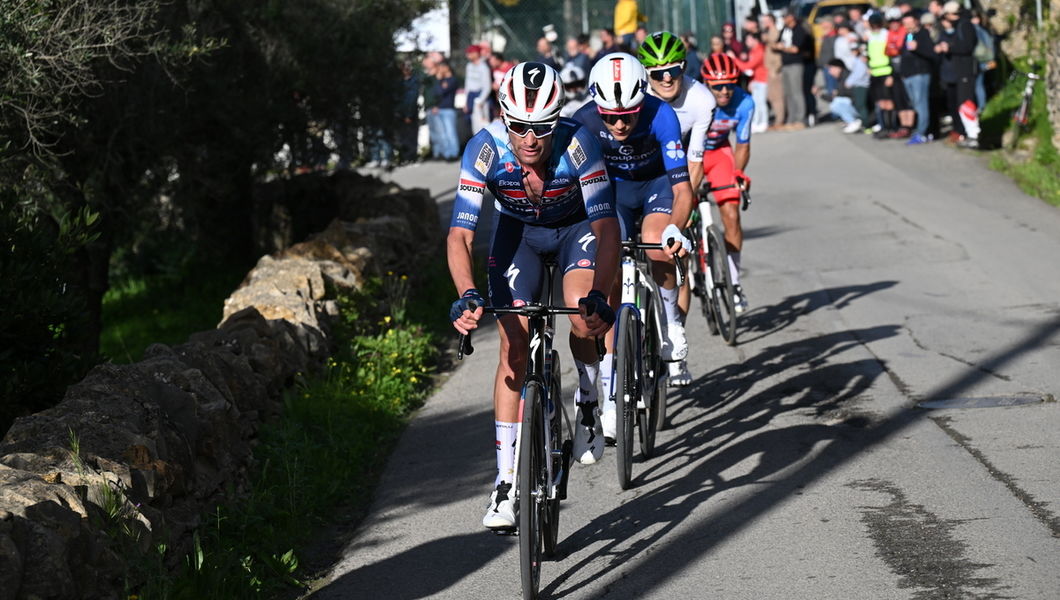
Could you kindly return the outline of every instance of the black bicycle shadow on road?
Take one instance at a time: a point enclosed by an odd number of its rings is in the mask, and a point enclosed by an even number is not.
[[[558,560],[588,546],[597,546],[574,564],[548,562],[543,570],[542,598],[564,598],[637,559],[636,576],[617,579],[610,584],[605,597],[637,597],[693,566],[715,547],[805,488],[867,450],[897,434],[924,415],[912,406],[887,419],[867,411],[858,398],[886,372],[886,365],[874,359],[827,363],[850,347],[898,335],[899,325],[883,325],[859,330],[828,334],[769,347],[737,366],[723,366],[701,377],[673,399],[672,422],[681,434],[657,448],[660,458],[643,464],[635,482],[642,489],[682,468],[690,469],[680,477],[641,494],[576,529],[562,520]],[[406,599],[455,597],[446,591],[510,549],[513,538],[502,538],[481,530],[426,542],[343,575],[312,596],[316,599],[378,597]],[[1060,331],[1059,318],[981,362],[984,369],[973,369],[925,394],[923,399],[953,397],[1018,356],[1027,353]],[[696,508],[721,492],[754,485],[755,493],[693,527],[679,530]],[[477,460],[461,463],[453,472],[467,474],[455,481],[463,498],[481,494],[481,473],[487,471],[490,458],[477,451]],[[424,465],[424,471],[407,478],[409,486],[396,492],[407,501],[420,494],[452,476]],[[792,322],[806,312],[803,302],[822,295],[818,292],[782,302],[776,312]],[[892,281],[829,291],[842,303],[892,285]],[[454,433],[461,444],[479,444],[460,429],[484,427],[479,423],[440,420],[436,425]],[[721,476],[727,469],[757,455],[758,461],[751,471],[731,479]],[[777,425],[778,418],[791,414],[808,414],[825,418],[789,426]],[[779,381],[765,390],[750,395],[752,385],[766,375]],[[517,585],[516,564],[510,584]],[[805,461],[812,448],[818,453]]]

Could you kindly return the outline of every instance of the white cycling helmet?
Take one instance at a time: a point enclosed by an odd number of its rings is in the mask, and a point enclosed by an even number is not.
[[[497,94],[501,109],[506,118],[524,122],[548,122],[557,120],[564,100],[559,74],[554,68],[539,62],[525,62],[514,66],[504,75]]]
[[[611,53],[600,58],[591,69],[589,77],[589,91],[596,103],[605,110],[630,109],[638,106],[644,101],[647,82],[647,72],[641,63],[631,55],[624,53]]]
[[[568,62],[560,72],[560,77],[563,84],[568,85],[583,82],[586,80],[586,75],[583,69],[573,62]]]

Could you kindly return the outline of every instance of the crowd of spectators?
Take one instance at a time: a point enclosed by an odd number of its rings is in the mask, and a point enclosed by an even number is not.
[[[957,1],[930,0],[925,10],[914,9],[907,0],[900,0],[892,6],[861,11],[858,7],[828,15],[811,24],[802,21],[794,11],[748,15],[739,25],[728,21],[710,40],[705,54],[716,52],[731,55],[746,75],[741,82],[756,101],[752,132],[793,131],[815,126],[819,120],[839,120],[845,133],[869,133],[880,139],[902,139],[912,146],[941,138],[968,148],[978,148],[979,116],[990,88],[989,73],[995,66],[996,43],[982,15],[967,10]],[[418,88],[412,64],[402,65],[406,93],[400,107],[397,155],[405,160],[416,157],[415,93],[422,94],[430,141],[430,158],[457,161],[462,143],[497,116],[495,93],[503,74],[515,64],[483,42],[466,47],[462,87],[454,75],[450,60],[435,51],[424,56]],[[550,26],[536,42],[534,59],[559,69],[567,93],[567,115],[587,102],[587,78],[595,59],[613,52],[634,52],[649,32],[635,0],[616,0],[613,27],[571,37],[560,44]],[[680,35],[687,48],[685,74],[698,80],[703,57],[691,32]],[[462,108],[456,108],[457,90],[466,92]]]
[[[908,145],[924,144],[945,135],[945,140],[969,148],[978,148],[980,130],[978,117],[987,99],[990,72],[995,68],[996,41],[982,15],[966,10],[959,2],[931,0],[923,11],[902,0],[892,6],[865,11],[855,8],[823,17],[812,24],[802,22],[794,11],[785,12],[779,22],[773,15],[749,16],[742,24],[742,39],[736,38],[734,25],[728,22],[711,41],[711,51],[729,53],[747,74],[747,87],[756,101],[755,131],[772,130],[792,131],[815,125],[819,116],[841,120],[846,133],[866,132],[882,139],[904,139]]]

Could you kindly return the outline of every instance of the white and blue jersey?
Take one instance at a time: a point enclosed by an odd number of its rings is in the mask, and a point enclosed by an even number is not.
[[[751,138],[751,126],[755,105],[751,95],[739,87],[735,87],[732,97],[726,106],[719,106],[715,108],[713,121],[708,131],[704,150],[709,151],[730,146],[730,133],[735,132],[736,136],[736,143],[749,143]]]
[[[463,155],[451,226],[476,230],[484,192],[488,188],[495,198],[498,212],[532,225],[547,225],[588,218],[590,222],[602,218],[615,216],[608,176],[596,142],[584,127],[569,119],[560,119],[553,134],[553,151],[548,164],[551,177],[545,180],[540,203],[532,202],[525,191],[523,170],[509,145],[507,129],[500,120],[495,120],[468,142]]]
[[[646,181],[666,175],[671,185],[689,180],[685,150],[681,140],[681,127],[676,112],[665,102],[652,96],[646,96],[640,110],[637,124],[626,140],[618,141],[609,132],[598,112],[597,104],[590,103],[583,107],[575,114],[574,119],[585,125],[600,142],[609,175],[615,180]]]

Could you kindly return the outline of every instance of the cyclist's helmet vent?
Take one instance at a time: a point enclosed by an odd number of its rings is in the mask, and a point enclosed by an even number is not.
[[[644,100],[647,81],[647,74],[643,66],[631,55],[624,53],[611,53],[599,59],[592,68],[589,77],[589,90],[594,100],[600,108],[607,110],[631,109],[640,105]]]
[[[660,31],[652,34],[645,39],[638,51],[638,57],[642,65],[646,68],[652,68],[664,65],[678,63],[684,61],[686,57],[686,49],[682,40],[677,36],[667,31]]]
[[[559,74],[554,68],[539,62],[528,62],[516,65],[506,73],[499,87],[498,99],[503,113],[506,118],[524,122],[548,122],[557,120],[564,100]]]
[[[739,76],[740,72],[735,62],[730,56],[719,53],[713,53],[704,61],[701,70],[702,79],[709,84],[731,83],[735,83]]]

